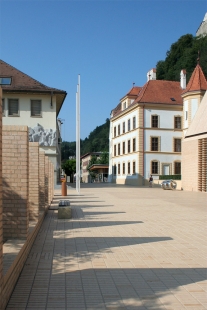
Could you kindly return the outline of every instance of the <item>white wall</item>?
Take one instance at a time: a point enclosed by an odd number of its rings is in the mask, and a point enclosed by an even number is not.
[[[56,182],[56,170],[61,166],[60,159],[60,149],[58,145],[58,138],[59,136],[56,119],[56,97],[57,96],[53,95],[52,108],[51,107],[51,95],[44,95],[22,94],[3,94],[5,110],[5,116],[1,118],[3,125],[24,125],[33,128],[39,123],[45,130],[53,129],[51,130],[56,131],[57,138],[55,146],[39,146],[48,156],[54,165],[55,173],[55,184]],[[8,116],[8,99],[19,99],[19,116]],[[41,117],[31,117],[31,99],[41,100],[42,108],[42,113]]]
[[[191,99],[191,123],[197,111],[198,107],[198,99]]]
[[[52,109],[50,104],[51,100],[51,96],[45,95],[29,95],[23,94],[25,95],[13,94],[14,95],[8,94],[4,94],[3,96],[5,104],[5,117],[3,117],[3,125],[26,125],[30,127],[33,127],[38,123],[44,127],[45,129],[48,128],[56,129],[56,99],[54,95],[53,96],[53,107]],[[16,117],[12,116],[8,116],[8,99],[14,99],[19,99],[19,105],[20,115]],[[42,117],[31,117],[31,99],[34,99],[41,100],[42,104]]]

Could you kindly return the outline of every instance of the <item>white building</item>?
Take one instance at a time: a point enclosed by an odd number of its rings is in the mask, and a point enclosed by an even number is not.
[[[54,88],[48,87],[8,64],[0,59],[0,76],[2,87],[3,97],[2,101],[3,117],[3,125],[25,125],[29,127],[29,141],[35,142],[39,142],[40,148],[45,151],[46,154],[54,165],[55,169],[55,182],[59,181],[59,177],[61,168],[60,128],[57,119],[59,113],[67,94],[65,91]]]
[[[110,125],[110,145],[109,154],[110,158],[109,169],[109,181],[121,184],[126,184],[141,185],[148,184],[149,177],[152,173],[154,179],[158,179],[160,175],[168,175],[181,174],[181,151],[182,129],[182,118],[183,102],[181,97],[182,89],[186,86],[185,82],[186,74],[182,69],[180,82],[156,80],[156,70],[153,69],[147,73],[147,83],[142,87],[133,87],[120,101],[116,108],[111,112]]]

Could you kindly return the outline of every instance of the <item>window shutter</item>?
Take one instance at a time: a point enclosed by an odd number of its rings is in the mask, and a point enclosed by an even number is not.
[[[41,116],[41,100],[31,100],[31,116]]]
[[[19,114],[18,99],[9,99],[9,113],[10,117],[12,115],[17,115]]]

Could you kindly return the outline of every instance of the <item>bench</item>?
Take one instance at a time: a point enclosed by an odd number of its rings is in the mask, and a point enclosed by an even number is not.
[[[70,201],[68,200],[60,200],[58,208],[58,219],[71,219],[72,217],[72,211],[70,205]]]

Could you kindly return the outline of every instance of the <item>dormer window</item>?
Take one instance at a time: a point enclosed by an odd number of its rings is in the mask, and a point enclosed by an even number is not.
[[[12,81],[11,77],[0,77],[0,85],[11,85],[11,81]]]

